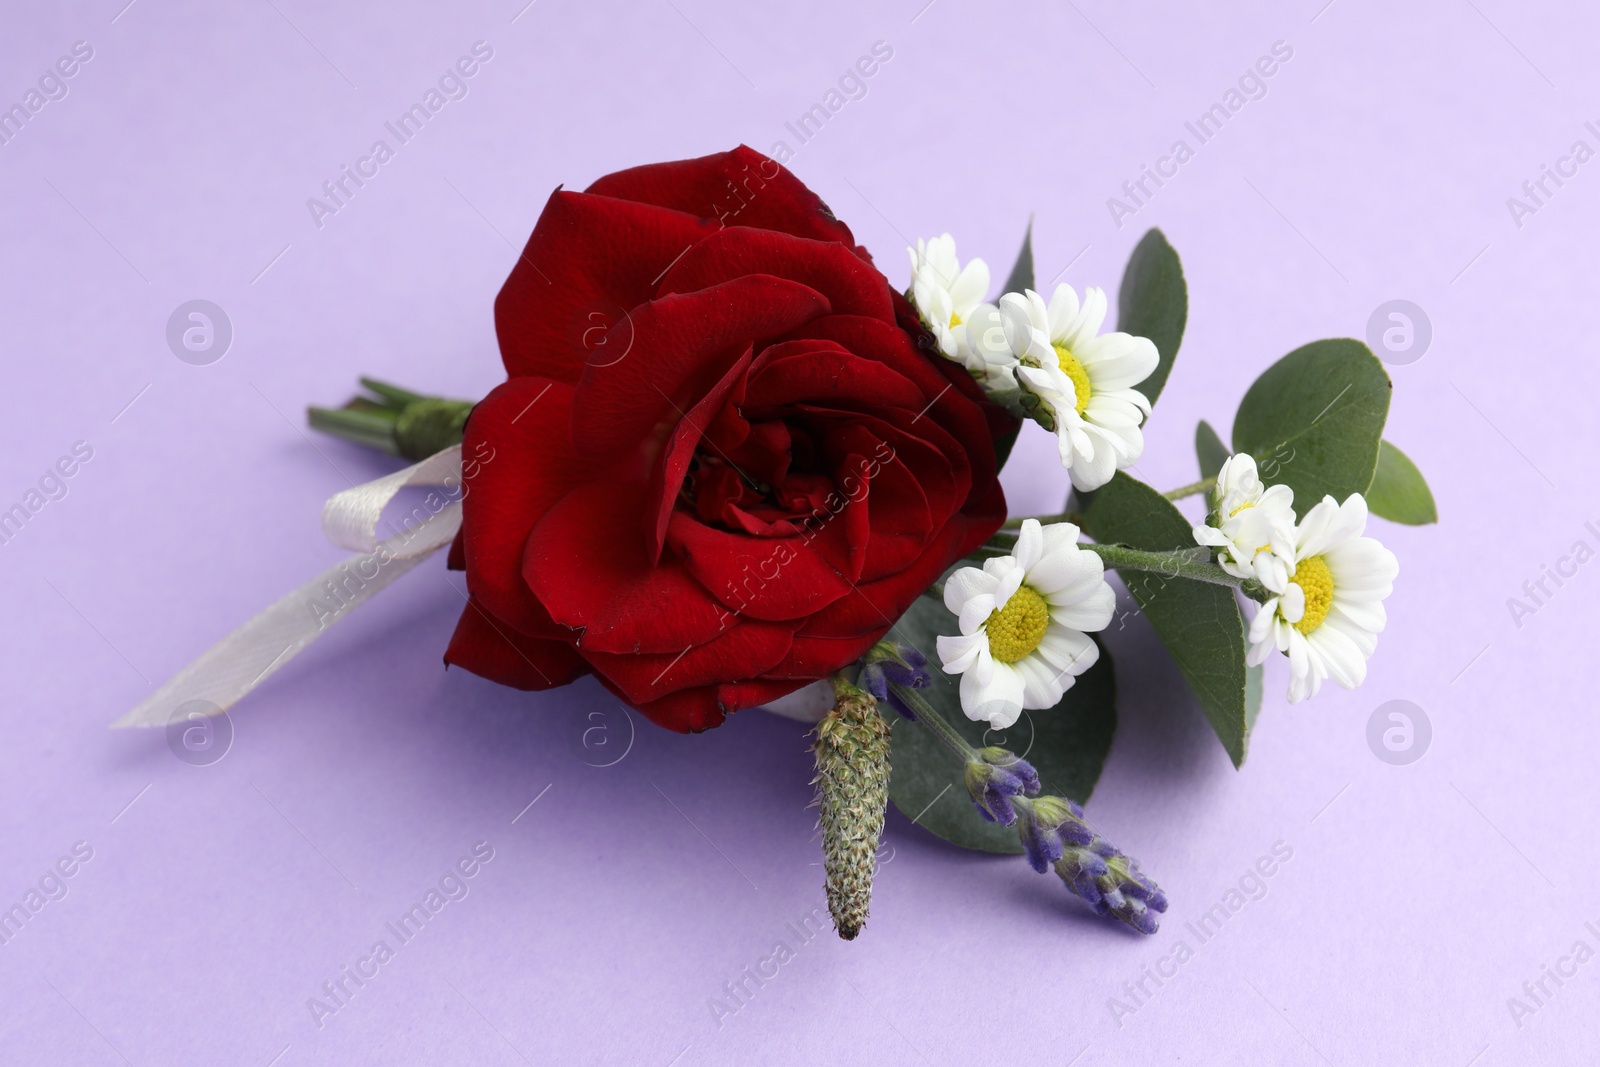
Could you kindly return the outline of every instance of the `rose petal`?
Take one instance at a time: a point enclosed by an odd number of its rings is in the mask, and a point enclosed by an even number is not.
[[[793,625],[742,620],[709,642],[683,647],[671,653],[611,653],[580,647],[579,653],[597,673],[616,686],[631,703],[637,705],[654,701],[678,690],[711,684],[738,682],[762,675],[767,669],[780,662],[790,650]]]
[[[804,537],[753,539],[741,533],[733,533],[706,526],[685,512],[673,514],[667,537],[673,552],[681,558],[686,568],[705,589],[740,616],[761,620],[781,621],[805,618],[848,593],[852,584],[820,555]]]
[[[688,294],[668,295],[631,311],[632,339],[626,356],[604,366],[592,364],[585,369],[573,402],[572,438],[579,452],[592,459],[607,459],[643,446],[647,462],[656,459],[650,451],[664,442],[666,431],[700,400],[750,348],[752,340],[775,337],[827,312],[827,301],[820,293],[798,283],[767,276],[748,276]]]
[[[529,534],[551,505],[565,495],[584,472],[568,442],[572,387],[538,378],[515,378],[497,387],[474,408],[464,430],[463,524],[460,536],[470,593],[495,617],[528,634],[554,638],[567,637],[566,628],[557,626],[522,578],[523,560]]]
[[[518,632],[507,623],[494,619],[477,600],[471,599],[462,613],[444,657],[446,664],[457,666],[502,685],[524,690],[541,690],[562,686],[590,672],[589,664],[566,642],[529,637]]]
[[[626,312],[653,296],[655,282],[675,258],[716,229],[701,217],[639,203],[559,190],[553,193],[494,305],[496,331],[508,377],[535,376],[576,384],[587,362],[613,359],[607,328],[625,320]]]
[[[776,162],[742,144],[734,150],[692,159],[646,165],[606,175],[590,186],[588,192],[648,203],[717,220],[723,226],[757,227],[820,240],[834,240],[854,248],[856,243],[848,227],[836,219],[820,198]]]
[[[891,324],[895,318],[887,280],[873,266],[836,241],[811,240],[779,232],[735,226],[714,233],[690,249],[669,270],[658,286],[658,294],[690,292],[749,275],[772,275],[802,283],[826,296],[835,313],[868,316]]]
[[[550,508],[528,539],[522,576],[556,622],[584,631],[577,641],[581,651],[677,654],[684,646],[703,644],[719,636],[736,620],[732,612],[710,595],[669,552],[662,555],[658,564],[648,559],[639,506],[644,487],[640,484],[597,482],[579,486]]]

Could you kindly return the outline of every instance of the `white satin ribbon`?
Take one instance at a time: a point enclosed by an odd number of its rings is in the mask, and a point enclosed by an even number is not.
[[[323,533],[336,545],[359,553],[328,569],[272,604],[207,650],[112,725],[116,727],[165,727],[180,713],[186,723],[193,714],[215,715],[225,712],[344,617],[453,539],[461,525],[461,449],[457,444],[413,466],[334,495],[322,508]],[[422,506],[400,519],[401,532],[380,542],[376,533],[383,511],[402,488],[439,485],[452,488],[451,501],[437,509]],[[807,724],[819,721],[833,705],[832,684],[826,678],[763,707],[769,712]]]
[[[328,569],[263,610],[201,655],[114,723],[113,727],[166,726],[180,708],[193,701],[205,701],[209,708],[190,707],[184,711],[216,715],[228,709],[352,611],[454,538],[461,524],[461,449],[457,444],[413,466],[337,494],[324,504],[321,525],[332,543],[359,553]],[[451,487],[450,501],[434,509],[433,498],[398,520],[399,533],[379,542],[376,531],[384,510],[402,488],[417,486]]]

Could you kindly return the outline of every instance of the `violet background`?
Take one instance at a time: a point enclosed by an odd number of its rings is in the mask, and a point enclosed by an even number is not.
[[[0,345],[6,369],[0,436],[0,508],[11,506],[79,439],[95,456],[0,553],[5,744],[0,747],[0,905],[16,901],[78,840],[95,856],[0,952],[0,1061],[79,1064],[950,1063],[997,1057],[1048,1063],[1575,1064],[1595,1042],[1598,963],[1587,963],[1519,1027],[1506,1005],[1597,921],[1592,564],[1518,628],[1505,602],[1582,537],[1596,513],[1593,326],[1600,163],[1590,163],[1519,229],[1505,202],[1600,119],[1592,14],[1568,4],[1476,0],[1023,4],[950,0],[769,6],[698,1],[317,5],[300,0],[75,2],[6,12],[0,40],[0,103],[9,105],[79,39],[95,56],[0,154]],[[639,163],[773,142],[879,40],[894,56],[790,163],[904,285],[906,239],[948,230],[1003,277],[1032,211],[1040,278],[1116,288],[1127,254],[1147,226],[1161,225],[1183,257],[1192,297],[1188,333],[1136,473],[1161,488],[1194,480],[1194,422],[1226,426],[1253,376],[1294,346],[1324,336],[1362,336],[1377,305],[1401,297],[1426,309],[1435,337],[1421,361],[1398,367],[1388,433],[1430,477],[1443,522],[1420,530],[1373,522],[1403,566],[1366,686],[1288,708],[1285,664],[1274,662],[1248,762],[1236,773],[1142,619],[1114,636],[1123,723],[1089,816],[1163,884],[1173,902],[1162,933],[1146,940],[1101,919],[1019,860],[960,853],[892,813],[870,924],[857,943],[797,939],[787,927],[823,905],[807,751],[799,725],[752,711],[699,738],[638,726],[625,759],[596,769],[573,754],[596,721],[622,746],[631,722],[595,683],[528,696],[440,666],[462,585],[435,559],[341,626],[234,710],[232,751],[206,768],[179,762],[160,732],[110,732],[107,724],[231,627],[340,556],[317,527],[324,498],[393,465],[301,429],[306,402],[339,402],[364,371],[437,392],[480,396],[500,379],[490,304],[551,189]],[[495,51],[469,88],[319,230],[305,204],[480,39]],[[306,1003],[480,839],[496,858],[320,1030]],[[1136,216],[1114,226],[1105,200],[1152,162],[1278,40],[1294,57]],[[176,360],[163,337],[168,314],[192,297],[218,302],[236,331],[225,359],[199,368]],[[1031,431],[1004,475],[1014,512],[1053,510],[1068,484],[1045,435]],[[1390,767],[1368,749],[1368,716],[1392,698],[1425,708],[1434,737],[1420,762]],[[1186,929],[1279,841],[1294,855],[1207,944]],[[797,953],[720,1025],[708,1004],[782,940]],[[1107,1005],[1182,940],[1194,956],[1120,1022]]]

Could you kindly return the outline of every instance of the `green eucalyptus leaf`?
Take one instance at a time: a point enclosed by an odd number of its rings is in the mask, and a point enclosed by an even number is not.
[[[1348,338],[1317,341],[1295,350],[1267,369],[1252,385],[1241,402],[1233,425],[1233,451],[1253,454],[1264,482],[1287,485],[1293,490],[1295,510],[1301,515],[1329,494],[1341,502],[1351,494],[1364,492],[1372,484],[1391,395],[1391,383],[1381,363],[1362,342]]]
[[[1386,440],[1380,442],[1377,466],[1371,484],[1365,494],[1370,513],[1398,523],[1410,525],[1423,525],[1437,522],[1437,510],[1432,494],[1422,474],[1411,460],[1395,446]]]
[[[1156,346],[1160,359],[1156,368],[1137,388],[1154,404],[1165,385],[1184,333],[1188,309],[1186,285],[1179,257],[1159,229],[1150,229],[1134,249],[1125,270],[1118,296],[1118,331],[1150,339]]]
[[[1014,265],[1002,289],[1002,293],[1019,293],[1035,287],[1035,276],[1034,259],[1031,241],[1031,235],[1033,220],[1030,216],[1022,245]]]
[[[934,685],[920,692],[974,747],[1001,746],[1028,760],[1038,771],[1044,792],[1086,802],[1095,785],[1109,751],[1116,724],[1114,671],[1109,653],[1102,645],[1099,661],[1080,677],[1057,706],[1047,711],[1026,711],[1011,729],[999,732],[969,720],[961,710],[957,678],[938,669],[935,636],[956,634],[957,619],[935,599],[920,596],[891,631],[889,638],[919,649],[928,657]],[[890,797],[903,814],[936,835],[961,847],[994,853],[1015,854],[1023,852],[1015,828],[988,822],[980,815],[964,789],[962,762],[920,724],[900,719],[893,725]]]
[[[1202,478],[1214,478],[1230,455],[1230,451],[1215,430],[1204,419],[1197,424],[1195,436],[1195,446]]]
[[[1264,691],[1265,664],[1246,667],[1246,708],[1245,713],[1246,735],[1253,728],[1262,706]]]
[[[1236,767],[1243,764],[1254,714],[1248,693],[1244,623],[1233,588],[1149,572],[1127,571],[1118,573],[1168,650]],[[1173,504],[1149,486],[1119,471],[1110,483],[1086,497],[1083,509],[1084,529],[1099,542],[1156,551],[1194,547],[1191,524]]]
[[[994,442],[996,458],[996,471],[1003,469],[1008,460],[1020,433],[1021,427],[1020,420],[1016,427],[1004,434]]]

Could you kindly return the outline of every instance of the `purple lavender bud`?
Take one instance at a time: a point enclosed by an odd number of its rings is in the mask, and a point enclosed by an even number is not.
[[[1024,783],[1018,776],[1007,770],[976,760],[967,762],[964,778],[969,795],[980,813],[986,820],[1010,826],[1017,818],[1012,799],[1023,792]]]
[[[1037,873],[1044,873],[1061,855],[1063,846],[1059,837],[1047,828],[1040,827],[1034,820],[1025,818],[1020,823],[1019,834],[1029,863]]]
[[[969,794],[980,813],[986,820],[1004,825],[1012,825],[1018,816],[1012,799],[1039,791],[1038,774],[1031,764],[1002,748],[988,747],[974,752],[966,766],[964,778]]]
[[[1038,795],[1041,789],[1038,773],[1030,763],[1003,748],[991,746],[978,750],[977,756],[988,764],[1009,771],[1022,782],[1024,792],[1030,796]],[[1076,814],[1081,818],[1081,811]]]
[[[1082,846],[1065,849],[1054,868],[1068,888],[1085,900],[1097,914],[1112,914],[1138,932],[1154,934],[1159,924],[1156,915],[1167,910],[1167,899],[1157,885],[1140,871],[1136,863],[1096,833],[1091,840]]]
[[[1067,843],[1080,844],[1076,839],[1087,833],[1087,829],[1073,814],[1074,806],[1071,801],[1059,797],[1047,796],[1032,800],[1019,799],[1016,804],[1020,812],[1019,823],[1019,836],[1031,866],[1039,873],[1044,873],[1053,864],[1062,859]]]
[[[1141,933],[1148,935],[1154,935],[1158,930],[1159,926],[1158,921],[1151,911],[1138,902],[1132,902],[1136,906],[1118,916],[1129,925]]]
[[[886,702],[904,717],[913,720],[917,718],[916,712],[895,694],[895,687],[918,689],[928,688],[932,683],[925,656],[915,648],[888,641],[881,641],[870,649],[863,659],[857,682],[858,686],[870,693],[878,700]]]

